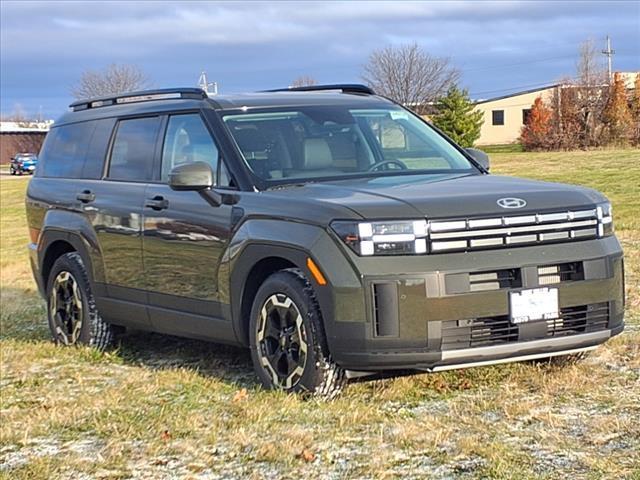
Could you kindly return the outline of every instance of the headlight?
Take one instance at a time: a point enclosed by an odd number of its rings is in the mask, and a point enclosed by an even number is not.
[[[598,236],[603,237],[608,236],[613,234],[614,230],[611,204],[607,202],[597,206],[596,210],[598,221]]]
[[[380,255],[393,255],[424,254],[427,250],[427,223],[425,219],[418,219],[414,220],[358,222],[342,221],[332,222],[331,227],[340,238],[356,253],[363,256]]]

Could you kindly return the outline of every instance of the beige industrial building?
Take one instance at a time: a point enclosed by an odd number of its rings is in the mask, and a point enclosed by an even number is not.
[[[532,105],[537,97],[541,97],[545,104],[549,106],[556,90],[561,87],[560,83],[543,87],[502,96],[476,102],[476,109],[482,112],[484,121],[481,130],[480,137],[475,145],[492,145],[513,143],[517,142]],[[640,72],[615,72],[614,75],[622,78],[628,91],[634,88],[635,80]]]
[[[532,105],[537,97],[541,97],[545,103],[549,104],[554,92],[558,85],[552,85],[544,87],[477,102],[475,107],[484,114],[484,121],[481,128],[480,137],[476,143],[478,145],[484,145],[507,144],[517,142]]]

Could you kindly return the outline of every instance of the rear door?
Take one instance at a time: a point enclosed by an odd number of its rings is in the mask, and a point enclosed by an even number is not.
[[[143,242],[145,281],[152,324],[156,330],[187,336],[214,338],[221,340],[234,340],[230,322],[225,321],[220,300],[218,279],[222,275],[220,271],[222,258],[230,233],[231,206],[224,204],[216,207],[209,205],[199,193],[192,191],[173,191],[168,185],[168,176],[172,168],[180,164],[198,161],[209,163],[217,179],[216,185],[228,185],[228,175],[220,157],[219,150],[204,120],[199,112],[172,114],[167,120],[162,149],[159,182],[147,186],[144,203],[144,231]]]
[[[142,254],[142,210],[146,185],[153,177],[156,148],[162,120],[158,115],[145,117],[121,119],[116,123],[103,180],[98,180],[77,195],[85,204],[85,211],[92,212],[92,220],[103,257],[106,297],[101,308],[110,320],[119,320],[129,325],[149,326],[145,304],[147,300],[144,290],[144,278]]]

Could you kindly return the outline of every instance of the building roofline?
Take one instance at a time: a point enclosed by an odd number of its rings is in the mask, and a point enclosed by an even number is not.
[[[513,97],[532,93],[558,87],[562,84],[550,84],[550,85],[513,93],[492,98],[475,102],[475,105],[496,101]]]

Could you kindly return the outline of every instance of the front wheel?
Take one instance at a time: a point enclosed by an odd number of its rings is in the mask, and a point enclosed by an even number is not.
[[[250,342],[253,364],[261,383],[267,388],[284,390],[288,392],[308,392],[324,398],[332,398],[339,394],[346,381],[344,370],[333,362],[328,351],[321,313],[312,286],[302,272],[297,269],[287,269],[273,274],[265,281],[256,294],[251,313],[250,326]]]
[[[115,339],[116,327],[108,323],[99,315],[92,292],[88,274],[81,256],[75,252],[62,255],[56,260],[51,270],[47,286],[48,304],[48,321],[53,338],[56,343],[69,346],[82,344],[87,345],[103,350],[113,345]]]
[[[16,175],[16,171],[14,167],[10,167],[10,174],[12,175]]]

